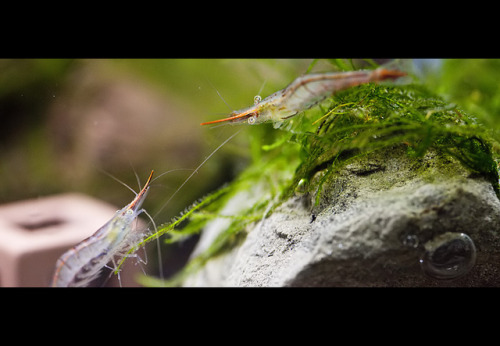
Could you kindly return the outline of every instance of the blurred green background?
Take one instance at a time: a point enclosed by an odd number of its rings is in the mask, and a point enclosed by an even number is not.
[[[258,92],[263,98],[284,87],[296,77],[309,71],[330,71],[340,66],[326,60],[300,59],[0,59],[0,114],[3,130],[0,139],[0,204],[14,201],[67,192],[81,192],[108,202],[121,209],[135,197],[129,190],[106,174],[111,174],[135,189],[139,189],[135,171],[143,184],[152,168],[158,175],[169,170],[182,169],[165,175],[155,181],[144,206],[159,224],[167,222],[196,200],[230,180],[247,165],[250,159],[249,140],[259,127],[239,126],[201,127],[200,122],[218,119],[237,109],[250,106]],[[500,142],[499,130],[500,94],[499,90],[500,60],[480,59],[415,59],[416,75],[426,86],[448,101],[456,103],[466,111],[477,116],[478,121],[490,128],[492,137]],[[157,212],[194,169],[221,143],[240,128],[240,133],[208,161],[161,213]]]

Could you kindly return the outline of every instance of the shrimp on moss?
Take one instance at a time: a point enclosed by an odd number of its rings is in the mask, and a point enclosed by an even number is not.
[[[372,82],[378,82],[390,79],[394,80],[407,75],[406,73],[395,69],[390,69],[382,67],[372,70],[363,70],[344,72],[334,72],[307,74],[297,78],[285,88],[274,93],[262,100],[259,95],[254,98],[254,105],[234,112],[227,118],[201,123],[201,125],[207,125],[225,122],[232,123],[242,123],[246,122],[251,125],[267,122],[273,122],[275,128],[279,128],[284,121],[291,118],[300,112],[309,108],[339,91],[347,89],[351,87]]]

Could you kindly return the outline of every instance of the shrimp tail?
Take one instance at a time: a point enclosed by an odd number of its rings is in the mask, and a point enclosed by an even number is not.
[[[402,71],[396,70],[391,70],[384,68],[379,68],[374,70],[373,70],[371,79],[375,81],[381,81],[389,79],[393,80],[397,79],[401,77],[407,76],[407,73]]]

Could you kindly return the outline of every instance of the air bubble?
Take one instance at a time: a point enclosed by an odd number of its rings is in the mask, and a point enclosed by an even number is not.
[[[255,124],[256,120],[256,117],[254,116],[250,116],[247,120],[248,124],[252,125]]]
[[[424,273],[434,278],[444,280],[457,278],[466,274],[471,270],[475,263],[476,259],[476,249],[473,241],[468,235],[461,233],[447,232],[436,237],[424,244],[425,251],[420,260],[421,267]]]
[[[296,186],[295,191],[296,193],[300,194],[304,194],[307,190],[308,180],[304,178],[302,178],[298,183]]]

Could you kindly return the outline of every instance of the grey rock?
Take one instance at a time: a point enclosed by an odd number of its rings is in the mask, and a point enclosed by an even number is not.
[[[430,151],[421,160],[407,157],[403,146],[384,151],[380,151],[349,162],[339,169],[324,185],[319,204],[315,205],[316,194],[297,195],[285,202],[266,218],[247,231],[247,236],[241,246],[211,260],[201,270],[187,278],[183,286],[495,286],[500,285],[500,236],[500,202],[491,184],[481,177],[477,177],[453,158]],[[236,198],[251,203],[255,194],[262,194],[262,189],[254,186],[255,190],[243,191]],[[207,239],[222,231],[214,220],[213,227],[208,227],[202,237]],[[208,243],[201,241],[197,251],[202,251]],[[316,172],[320,176],[325,172]]]

